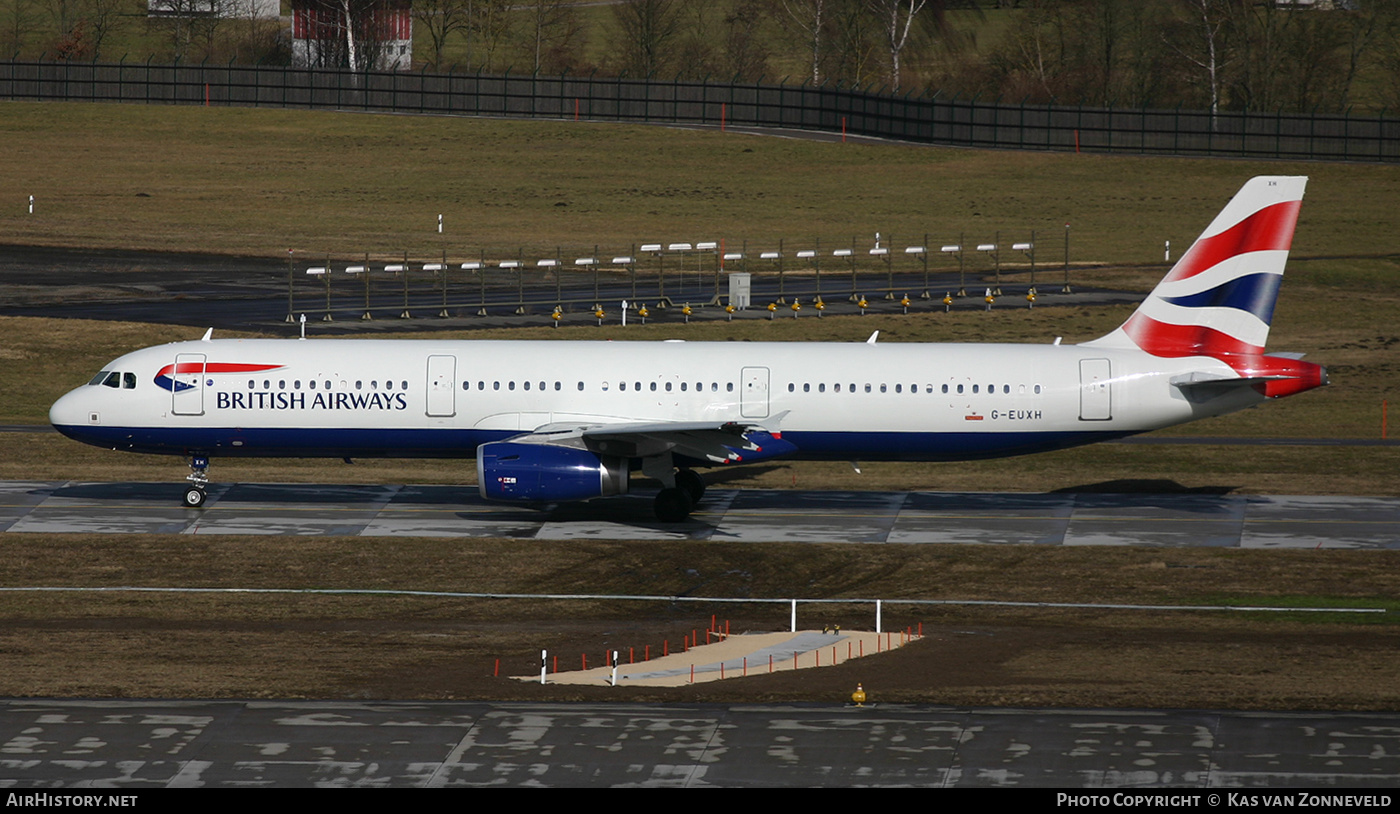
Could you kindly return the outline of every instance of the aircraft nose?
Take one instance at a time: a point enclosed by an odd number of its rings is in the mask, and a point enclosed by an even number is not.
[[[62,433],[67,428],[78,427],[92,423],[92,417],[89,413],[85,388],[79,388],[69,392],[57,400],[51,407],[49,414],[49,422]]]

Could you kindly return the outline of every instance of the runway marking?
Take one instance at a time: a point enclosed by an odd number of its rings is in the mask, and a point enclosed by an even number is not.
[[[1400,549],[1400,497],[1063,493],[821,492],[711,488],[702,507],[686,522],[664,526],[653,519],[649,492],[577,504],[541,505],[486,504],[457,485],[412,485],[227,484],[218,486],[203,509],[187,509],[166,496],[166,484],[0,481],[0,530],[16,533],[94,533],[249,534],[459,537],[506,537],[518,539],[705,539],[750,542],[824,542],[858,544],[1137,545],[1172,547]]]

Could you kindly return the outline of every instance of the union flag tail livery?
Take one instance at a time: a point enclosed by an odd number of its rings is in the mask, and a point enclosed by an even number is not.
[[[959,461],[1026,454],[1110,440],[1235,411],[1327,383],[1325,370],[1292,354],[1266,354],[1264,350],[1306,178],[1262,177],[1248,181],[1131,317],[1110,335],[1078,345],[875,343],[789,343],[403,340],[199,340],[136,350],[119,358],[52,406],[49,420],[70,438],[110,449],[184,456],[191,466],[183,502],[196,510],[210,497],[207,472],[211,457],[474,457],[481,498],[542,504],[625,494],[636,471],[656,482],[655,514],[667,523],[687,519],[706,490],[699,469],[775,459]]]
[[[1263,387],[1269,397],[1291,394],[1326,383],[1322,368],[1287,357],[1267,357],[1263,355],[1307,180],[1306,176],[1261,176],[1247,182],[1128,320],[1109,336],[1083,344],[1087,347],[1137,348],[1157,357],[1207,356],[1224,362],[1243,377]]]

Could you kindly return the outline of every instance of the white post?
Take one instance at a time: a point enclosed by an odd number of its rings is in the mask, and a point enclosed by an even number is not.
[[[437,218],[437,232],[442,235],[443,232],[443,215],[439,214]]]
[[[1164,254],[1164,262],[1170,262],[1170,240],[1165,241]]]
[[[547,650],[541,650],[540,682],[542,685],[546,683],[547,659]]]
[[[797,600],[793,600],[791,600],[790,619],[790,632],[797,632]]]
[[[876,600],[876,608],[875,631],[877,634],[882,632],[882,600]]]
[[[624,299],[621,303],[621,324],[624,328],[627,323],[627,314],[628,302]]]
[[[618,651],[613,650],[611,656],[611,686],[616,686],[617,681]]]
[[[33,215],[34,209],[34,196],[30,195],[28,199],[28,213]]]

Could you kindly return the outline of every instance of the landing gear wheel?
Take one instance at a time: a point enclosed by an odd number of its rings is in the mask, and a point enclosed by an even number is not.
[[[657,495],[654,502],[654,510],[657,517],[660,521],[670,523],[683,521],[688,518],[693,508],[694,504],[688,492],[681,488],[667,488],[660,491]]]
[[[687,469],[680,469],[675,476],[676,487],[688,493],[693,506],[699,503],[704,494],[706,487],[703,477],[694,471]]]
[[[191,508],[197,508],[202,506],[206,499],[206,493],[202,488],[194,487],[190,487],[185,490],[183,501],[185,506]]]

